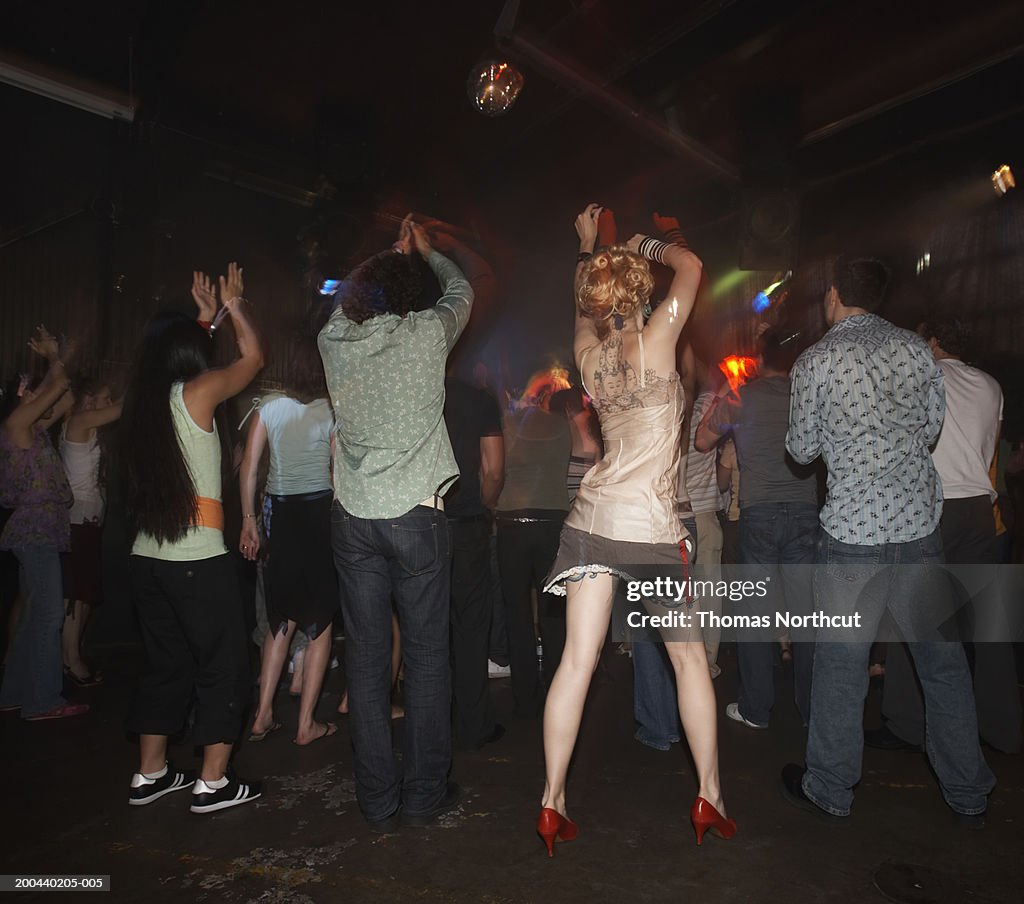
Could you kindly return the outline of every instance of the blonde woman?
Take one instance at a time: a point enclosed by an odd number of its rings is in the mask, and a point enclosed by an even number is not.
[[[576,276],[575,361],[600,419],[605,455],[584,478],[561,535],[560,548],[545,590],[567,596],[567,638],[562,660],[548,694],[544,716],[546,782],[537,829],[552,857],[554,841],[570,841],[578,835],[578,826],[566,814],[566,778],[589,686],[609,626],[616,580],[637,564],[680,570],[682,532],[675,505],[684,405],[683,390],[675,368],[677,340],[693,308],[703,269],[699,258],[684,248],[636,234],[628,243],[594,251],[601,208],[591,203],[575,220],[581,248]],[[736,833],[735,821],[726,818],[719,782],[715,698],[699,629],[666,638],[666,648],[675,673],[680,716],[697,771],[699,794],[690,813],[699,843],[709,828],[726,839]],[[667,297],[645,323],[644,314],[653,285],[647,258],[666,264],[675,271]]]

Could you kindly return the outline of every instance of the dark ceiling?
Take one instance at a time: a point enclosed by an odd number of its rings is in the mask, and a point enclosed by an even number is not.
[[[101,5],[43,2],[9,13],[1,38],[4,48],[133,96],[137,105],[136,129],[155,127],[187,133],[222,146],[225,164],[304,192],[324,191],[324,175],[343,205],[347,196],[412,199],[419,208],[465,223],[496,219],[521,235],[546,234],[537,217],[555,221],[560,231],[578,206],[596,197],[628,212],[670,208],[698,227],[734,215],[748,193],[788,188],[804,199],[804,226],[819,232],[840,203],[855,212],[948,183],[967,171],[985,174],[1022,148],[1024,96],[1024,20],[1018,3],[910,2],[889,0],[664,2],[660,0],[528,0],[516,5],[494,0],[392,3],[109,0]],[[474,62],[501,53],[521,68],[527,81],[518,104],[502,118],[487,119],[470,108],[464,82]],[[503,38],[493,35],[504,10]]]

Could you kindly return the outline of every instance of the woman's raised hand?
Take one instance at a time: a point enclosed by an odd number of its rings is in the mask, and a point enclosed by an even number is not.
[[[41,324],[36,327],[36,335],[29,340],[28,345],[33,352],[45,358],[52,363],[58,359],[60,355],[59,344],[57,338],[50,334],[44,325]]]
[[[575,229],[580,240],[581,249],[587,251],[593,251],[598,235],[598,222],[603,208],[595,202],[589,205],[575,218]]]
[[[228,266],[227,275],[219,277],[219,286],[221,303],[226,307],[230,307],[232,302],[237,302],[244,294],[244,284],[242,276],[243,270],[236,262],[230,262]]]
[[[216,313],[217,301],[212,280],[205,274],[199,271],[193,271],[193,280],[191,293],[197,307],[197,319],[209,323],[213,321]]]

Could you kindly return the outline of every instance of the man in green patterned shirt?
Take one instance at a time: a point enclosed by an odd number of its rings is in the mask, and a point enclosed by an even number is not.
[[[459,473],[443,418],[445,362],[469,319],[474,294],[458,266],[432,248],[427,234],[407,216],[394,248],[363,263],[344,281],[337,295],[340,303],[318,338],[336,421],[332,537],[346,631],[346,662],[358,805],[372,830],[391,831],[399,824],[426,826],[454,805],[461,791],[447,779],[451,761],[449,642],[450,536],[440,497]],[[392,599],[398,611],[405,665],[405,749],[400,765],[391,747],[390,668]],[[415,250],[427,263],[442,287],[442,297],[427,310],[413,310],[422,285],[411,255]]]

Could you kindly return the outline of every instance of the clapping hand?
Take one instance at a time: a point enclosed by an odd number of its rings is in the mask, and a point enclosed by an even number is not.
[[[394,250],[403,254],[410,254],[414,246],[425,261],[433,250],[430,239],[423,227],[414,222],[412,213],[408,213],[403,220],[400,228],[398,241],[392,246]]]
[[[228,307],[242,298],[244,290],[244,284],[242,276],[243,269],[238,266],[237,262],[230,262],[228,266],[227,275],[219,277],[219,283],[220,299],[223,306]]]
[[[217,301],[212,280],[205,274],[199,271],[193,271],[193,281],[191,293],[197,307],[197,319],[206,323],[211,323],[214,319],[217,306]]]

